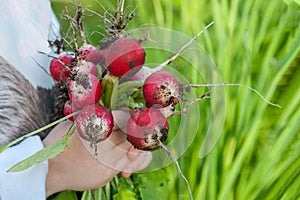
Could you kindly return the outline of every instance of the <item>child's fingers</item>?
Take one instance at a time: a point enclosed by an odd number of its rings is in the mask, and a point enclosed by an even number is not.
[[[125,132],[126,132],[126,128],[128,120],[130,116],[130,113],[128,111],[118,110],[113,110],[112,112],[114,119],[114,126],[113,130],[117,130],[120,129],[124,131]]]
[[[129,178],[130,177],[132,173],[123,171],[121,172],[121,176],[125,178]]]
[[[122,172],[125,168],[131,174],[132,172],[140,170],[144,168],[148,165],[152,158],[152,153],[135,149],[126,139],[126,134],[120,130],[117,130],[112,133],[110,137],[104,141],[97,144],[97,154],[95,154],[95,148],[90,146],[90,142],[83,139],[78,135],[84,147],[93,158],[99,161],[99,163],[117,171]],[[125,177],[130,175],[124,172]]]
[[[147,167],[151,161],[152,159],[152,153],[150,152],[139,152],[138,155],[134,161],[129,162],[129,164],[123,170],[121,173],[121,174],[124,178],[128,178],[133,173],[141,170]]]

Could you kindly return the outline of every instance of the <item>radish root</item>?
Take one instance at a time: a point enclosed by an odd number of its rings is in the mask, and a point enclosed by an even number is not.
[[[179,175],[182,177],[185,182],[187,186],[188,191],[190,199],[193,200],[193,197],[191,188],[189,182],[185,176],[184,175],[182,171],[178,162],[168,148],[159,140],[158,139],[160,147],[164,150],[171,160],[175,163],[178,170]]]
[[[215,23],[213,22],[210,23],[206,26],[192,38],[184,45],[179,49],[177,53],[167,60],[161,64],[154,68],[154,71],[159,71],[166,67],[168,65],[180,56],[185,49],[190,45],[191,45],[193,41],[197,38],[211,26]]]
[[[241,84],[235,83],[221,83],[219,84],[187,84],[183,86],[183,88],[187,88],[192,87],[196,88],[199,87],[218,87],[222,86],[239,87],[244,87],[252,91],[257,94],[260,98],[268,104],[275,107],[281,108],[281,106],[277,104],[273,103],[268,100],[259,92],[255,89],[249,86]]]

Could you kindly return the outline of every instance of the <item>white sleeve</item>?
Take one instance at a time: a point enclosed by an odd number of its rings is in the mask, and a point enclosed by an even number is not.
[[[24,140],[23,142],[6,150],[0,154],[0,200],[42,200],[46,199],[46,193],[45,188],[46,182],[46,178],[48,171],[48,162],[46,161],[35,165],[28,169],[24,171],[18,172],[6,172],[10,167],[28,157],[43,148],[43,144],[38,136],[34,136]]]
[[[47,54],[52,54],[51,50],[48,43],[49,39],[53,40],[57,38],[59,39],[59,32],[60,26],[54,14],[51,9],[50,1],[46,0],[32,1],[27,0],[7,1],[0,0],[0,43],[2,48],[0,48],[0,56],[2,57],[21,72],[31,83],[35,87],[39,86],[47,88],[51,88],[55,82],[37,65],[36,61],[44,68],[49,71],[50,58],[37,52],[41,51]]]

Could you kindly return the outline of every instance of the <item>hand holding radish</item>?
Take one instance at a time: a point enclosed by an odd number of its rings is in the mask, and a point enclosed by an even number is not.
[[[133,147],[126,139],[126,134],[119,128],[116,127],[109,137],[99,145],[97,160],[93,155],[93,151],[90,151],[90,143],[82,139],[79,135],[77,131],[70,137],[70,148],[66,148],[61,154],[49,160],[49,171],[46,182],[47,184],[46,190],[48,196],[56,192],[67,190],[84,190],[95,189],[103,186],[119,173],[125,177],[129,177],[132,173],[143,169],[150,163],[152,156],[150,152],[146,152],[135,149]],[[61,123],[55,127],[43,141],[44,145],[47,146],[54,143],[62,137],[68,131],[72,124],[69,120]],[[124,123],[126,113],[121,113],[117,110],[117,114],[114,114],[115,119],[120,125]]]

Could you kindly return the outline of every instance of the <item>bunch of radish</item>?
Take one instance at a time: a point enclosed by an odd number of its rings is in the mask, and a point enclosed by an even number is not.
[[[92,146],[104,140],[111,134],[113,126],[113,118],[109,106],[104,104],[101,100],[102,92],[102,84],[110,78],[114,77],[121,80],[125,77],[130,81],[143,66],[145,62],[145,51],[141,44],[142,41],[121,37],[112,42],[108,49],[102,50],[106,52],[106,56],[101,56],[101,51],[90,45],[81,47],[78,55],[74,57],[70,53],[64,52],[60,53],[57,58],[53,58],[50,64],[50,69],[51,75],[58,85],[65,85],[67,88],[68,97],[64,103],[63,112],[64,116],[80,111],[77,115],[70,117],[69,120],[76,122],[77,130],[82,138],[91,141]],[[132,115],[129,120],[127,129],[128,139],[136,148],[146,150],[152,150],[159,147],[160,142],[164,142],[167,138],[168,128],[168,123],[166,117],[160,111],[161,107],[173,106],[178,103],[179,93],[179,83],[169,72],[159,71],[149,76],[144,81],[143,91],[146,104],[143,108],[131,108]],[[101,70],[98,70],[97,66],[101,62],[103,58],[105,65],[101,66]],[[102,75],[99,71],[103,71]],[[146,77],[139,77],[142,79]]]
[[[50,73],[59,88],[66,88],[60,91],[65,98],[63,100],[63,107],[58,109],[59,114],[66,116],[71,114],[70,120],[75,122],[79,134],[82,138],[91,142],[91,146],[96,148],[96,144],[106,139],[111,134],[114,124],[111,109],[118,109],[118,106],[112,106],[110,102],[118,100],[118,96],[113,96],[112,91],[107,88],[115,87],[112,80],[116,80],[117,85],[129,81],[139,79],[143,81],[146,77],[135,75],[142,69],[145,62],[146,56],[145,50],[142,45],[145,38],[138,40],[131,39],[120,33],[126,26],[120,26],[124,23],[120,12],[120,19],[115,22],[115,30],[119,34],[112,34],[106,41],[102,42],[102,48],[99,49],[92,45],[87,44],[80,17],[82,14],[80,7],[78,7],[76,20],[83,43],[81,47],[75,42],[74,53],[62,51],[57,57],[53,58],[50,64]],[[128,136],[128,141],[133,144],[136,148],[144,150],[152,150],[157,148],[167,139],[168,129],[168,123],[165,115],[161,113],[160,108],[177,104],[179,85],[175,78],[170,74],[164,71],[164,75],[156,73],[147,78],[144,85],[144,90],[145,105],[138,107],[132,107],[128,109],[132,115],[129,120],[127,132]],[[173,87],[176,87],[169,93],[168,83],[156,81],[157,85],[153,85],[153,79],[161,78],[164,79],[167,77],[171,78],[165,80],[174,82]],[[62,105],[61,101],[58,105]]]
[[[126,132],[128,141],[136,148],[142,150],[154,150],[161,147],[172,157],[170,153],[164,144],[168,136],[169,125],[167,118],[172,116],[175,113],[182,113],[174,111],[174,107],[181,99],[181,86],[177,80],[171,73],[160,70],[168,64],[154,68],[148,68],[144,66],[146,54],[142,44],[143,39],[136,40],[125,37],[121,37],[116,39],[105,49],[98,51],[95,47],[82,50],[83,46],[75,57],[65,52],[60,53],[58,57],[53,59],[50,65],[50,71],[53,78],[56,82],[58,86],[65,85],[67,88],[67,97],[64,102],[63,111],[64,116],[72,115],[68,120],[75,121],[76,127],[79,134],[82,139],[90,141],[91,148],[95,148],[95,154],[97,154],[97,144],[107,139],[113,130],[114,122],[111,109],[122,109],[122,106],[115,105],[113,106],[109,103],[113,99],[104,100],[108,98],[118,98],[124,94],[118,92],[118,96],[114,96],[107,88],[113,88],[120,83],[120,87],[134,81],[138,80],[142,82],[142,87],[135,87],[134,90],[140,90],[144,103],[138,107],[126,107],[131,115],[128,120]],[[147,70],[149,74],[144,76],[137,73],[141,70]],[[175,158],[181,176],[187,181],[183,175]],[[116,80],[116,85],[111,85],[112,80]],[[76,116],[71,114],[76,112]]]

